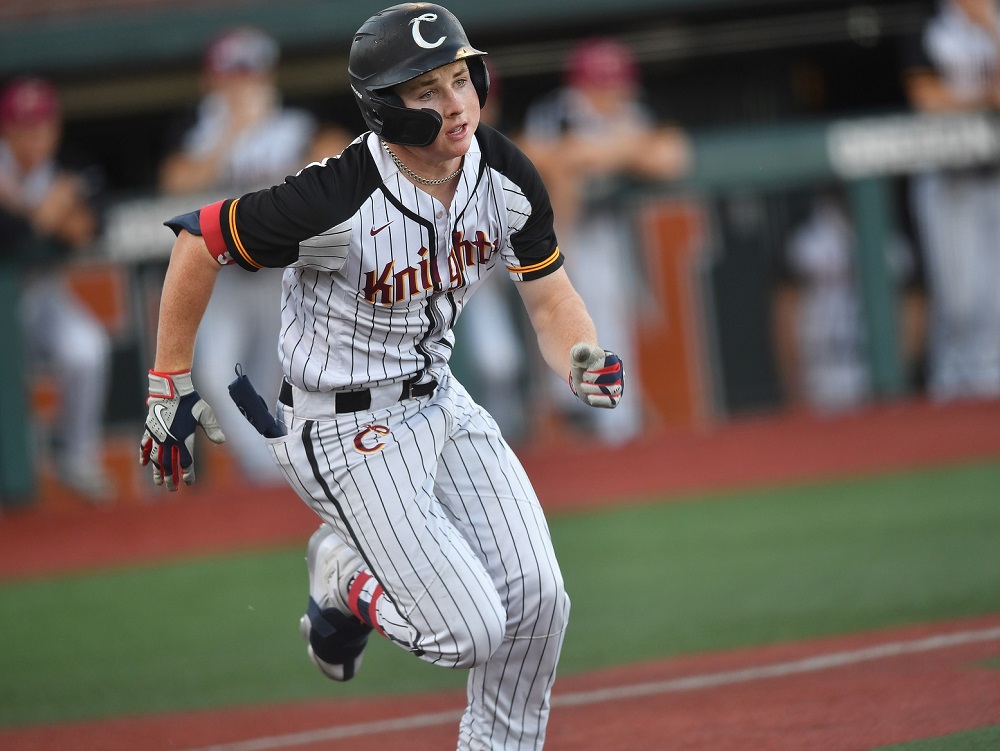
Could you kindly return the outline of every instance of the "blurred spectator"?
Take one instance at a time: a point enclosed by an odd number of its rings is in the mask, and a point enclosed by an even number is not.
[[[306,163],[319,162],[326,158],[339,155],[356,137],[339,125],[331,123],[323,123],[319,127],[311,143]]]
[[[47,80],[27,77],[13,80],[0,93],[0,220],[3,257],[22,263],[25,267],[20,310],[24,328],[30,379],[43,368],[51,370],[57,382],[59,406],[51,437],[51,459],[59,480],[93,502],[111,501],[116,490],[103,468],[101,451],[109,371],[110,339],[102,324],[73,294],[66,280],[65,263],[73,253],[89,246],[98,229],[98,214],[93,203],[101,183],[96,170],[69,167],[61,155],[62,120],[57,89]]]
[[[210,45],[204,58],[203,83],[205,90],[193,126],[187,130],[179,148],[167,157],[161,168],[160,189],[170,194],[211,191],[240,192],[271,185],[298,171],[314,158],[312,147],[318,131],[312,114],[283,106],[275,75],[280,50],[276,41],[256,28],[240,27],[224,32]],[[220,274],[208,309],[199,330],[196,352],[199,391],[214,406],[226,436],[230,455],[237,461],[244,478],[255,483],[283,482],[261,436],[242,416],[229,397],[228,386],[238,362],[270,406],[275,403],[281,376],[277,347],[280,319],[281,269],[263,269],[254,274]]]
[[[650,108],[643,102],[637,61],[629,48],[610,38],[591,38],[580,43],[569,53],[564,70],[564,86],[533,104],[528,111],[520,144],[534,161],[551,193],[558,239],[567,256],[566,270],[586,303],[603,340],[619,354],[630,370],[630,396],[614,410],[586,412],[572,396],[558,391],[554,397],[565,415],[576,421],[591,420],[599,437],[606,442],[625,442],[643,430],[646,405],[639,383],[640,360],[635,340],[635,307],[644,300],[644,283],[638,248],[633,247],[631,222],[626,208],[617,198],[623,179],[667,180],[683,175],[688,168],[689,152],[686,136],[679,128],[658,125]]]
[[[786,244],[782,265],[784,273],[777,294],[775,315],[777,349],[787,397],[791,404],[803,404],[822,412],[840,411],[862,405],[873,397],[865,323],[857,273],[857,237],[841,193],[832,189],[819,192],[813,201],[808,217],[793,230]],[[886,249],[886,259],[891,277],[901,290],[915,277],[915,263],[911,248],[900,235],[895,235]],[[903,295],[899,311],[903,339],[902,354],[909,367],[919,356],[918,339],[906,332],[920,331],[919,323],[912,320],[921,310],[910,303],[912,295]]]
[[[914,217],[924,253],[929,294],[928,389],[935,399],[1000,396],[1000,297],[995,289],[1000,267],[1000,166],[993,164],[981,167],[943,170],[915,175],[911,184]],[[1000,104],[1000,15],[995,0],[945,0],[908,47],[904,65],[904,82],[911,105],[920,112],[994,111]]]

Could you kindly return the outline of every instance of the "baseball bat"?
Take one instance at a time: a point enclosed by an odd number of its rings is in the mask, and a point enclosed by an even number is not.
[[[580,368],[586,370],[599,360],[603,360],[604,356],[604,351],[599,348],[584,342],[579,342],[572,347],[571,352],[571,359],[574,367]]]

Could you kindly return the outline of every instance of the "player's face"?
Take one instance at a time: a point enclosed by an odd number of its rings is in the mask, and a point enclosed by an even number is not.
[[[57,150],[61,132],[61,127],[57,121],[53,120],[35,124],[17,125],[6,125],[0,134],[6,142],[18,164],[25,170],[31,170],[51,158]]]
[[[426,148],[428,154],[444,160],[464,155],[470,147],[474,133],[480,122],[480,109],[478,93],[470,78],[467,63],[462,60],[438,68],[398,86],[396,91],[406,107],[416,109],[429,108],[438,112],[442,118],[442,127],[435,141]]]
[[[630,104],[635,100],[635,89],[629,85],[606,85],[604,86],[592,86],[581,89],[593,108],[601,115],[605,117],[613,117],[620,116],[626,113]]]

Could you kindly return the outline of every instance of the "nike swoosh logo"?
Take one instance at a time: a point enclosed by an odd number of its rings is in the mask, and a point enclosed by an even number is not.
[[[166,406],[161,403],[154,404],[153,409],[154,416],[166,434],[176,441],[176,437],[171,432],[162,415],[162,412],[166,411]]]
[[[370,228],[370,235],[373,236],[377,235],[380,232],[388,227],[392,222],[391,221],[381,227],[377,228]]]

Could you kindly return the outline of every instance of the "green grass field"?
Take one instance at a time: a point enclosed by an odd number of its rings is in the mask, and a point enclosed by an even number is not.
[[[771,643],[996,612],[1000,610],[1000,462],[950,469],[757,492],[707,496],[554,517],[550,523],[574,607],[559,674],[679,654]],[[326,697],[332,690],[308,662],[296,625],[306,599],[303,549],[283,549],[9,584],[0,587],[0,726]],[[429,667],[380,639],[369,648],[362,678],[335,687],[339,696],[462,687],[465,675]],[[984,746],[938,746],[929,741],[906,749],[978,748]],[[981,737],[996,740],[996,729],[984,729]]]
[[[1000,725],[939,737],[879,748],[875,751],[994,751],[1000,748]]]

